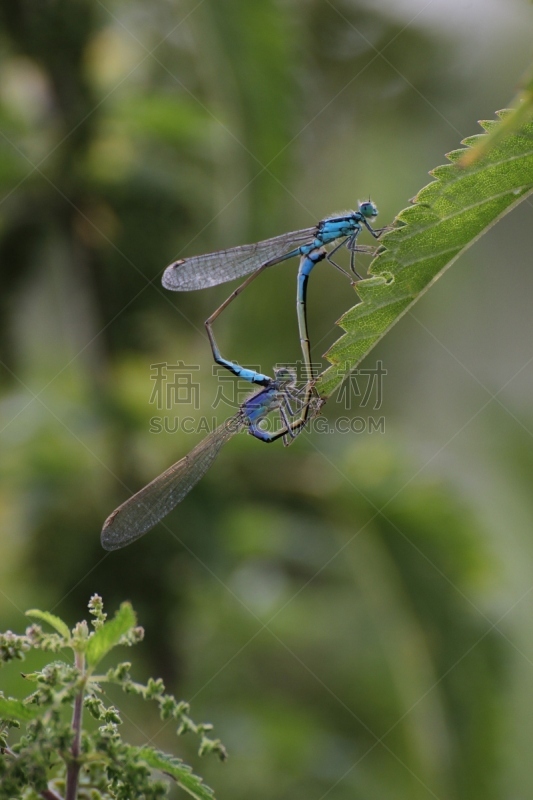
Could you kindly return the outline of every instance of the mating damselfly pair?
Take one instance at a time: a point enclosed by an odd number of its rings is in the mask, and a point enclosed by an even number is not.
[[[287,445],[301,432],[310,419],[318,413],[323,402],[316,392],[313,381],[306,309],[308,279],[316,264],[325,259],[354,280],[332,257],[341,247],[346,246],[350,253],[350,268],[353,276],[361,279],[355,269],[356,252],[374,252],[375,248],[357,245],[357,240],[364,226],[376,240],[385,229],[373,229],[370,223],[378,214],[376,206],[368,201],[359,204],[358,210],[326,218],[313,227],[284,234],[264,241],[176,261],[165,270],[162,281],[164,287],[174,291],[186,291],[206,288],[245,276],[249,276],[205,322],[215,361],[229,370],[236,376],[262,388],[243,403],[236,414],[213,431],[187,455],[118,507],[105,521],[101,537],[103,548],[110,550],[118,549],[141,537],[183,500],[212,464],[224,443],[236,433],[245,430],[259,440],[268,443],[282,438]],[[223,357],[215,341],[212,324],[227,306],[265,269],[296,256],[300,256],[297,284],[297,316],[304,365],[308,379],[303,391],[296,390],[295,373],[285,368],[276,370],[274,378],[246,368]],[[274,432],[265,432],[260,423],[274,410],[279,414],[281,427]],[[341,239],[329,253],[324,247]]]

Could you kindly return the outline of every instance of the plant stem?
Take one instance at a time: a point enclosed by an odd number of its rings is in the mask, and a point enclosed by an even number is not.
[[[65,800],[76,800],[78,788],[80,765],[79,759],[80,753],[81,731],[82,714],[84,690],[84,684],[75,698],[72,723],[72,728],[74,732],[74,738],[71,749],[71,759],[67,768],[67,776]],[[83,676],[84,671],[85,661],[83,653],[75,652],[75,664]]]

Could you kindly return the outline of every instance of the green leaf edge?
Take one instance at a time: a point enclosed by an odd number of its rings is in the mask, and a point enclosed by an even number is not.
[[[122,637],[135,626],[137,621],[134,610],[129,602],[123,602],[112,620],[108,621],[92,635],[87,644],[86,653],[87,665],[92,668],[96,666],[105,656],[112,649],[117,645]]]
[[[214,800],[214,793],[208,786],[203,783],[202,779],[193,773],[191,768],[185,764],[179,759],[152,748],[143,747],[138,749],[140,757],[152,768],[163,772],[171,776],[182,789],[198,800]]]
[[[8,719],[11,720],[15,719],[25,721],[29,721],[36,717],[39,713],[42,713],[42,708],[35,706],[30,706],[23,703],[23,702],[13,698],[0,697],[0,719],[4,720]]]
[[[324,355],[332,364],[318,378],[315,389],[326,400],[345,378],[392,327],[462,253],[501,218],[533,192],[533,122],[503,140],[470,167],[462,168],[456,164],[466,152],[489,134],[477,134],[461,141],[467,147],[445,154],[451,163],[438,166],[429,173],[436,179],[421,189],[410,206],[400,212],[394,220],[393,230],[383,236],[382,247],[370,266],[368,278],[357,283],[356,290],[361,300],[336,322],[345,332]],[[505,110],[497,112],[498,119],[479,122],[484,130],[490,131],[513,112]],[[482,200],[465,208],[460,205],[464,191]],[[524,170],[528,178],[524,183]],[[436,238],[439,247],[433,246]],[[506,167],[502,175],[502,164]]]
[[[70,631],[65,622],[58,617],[50,613],[36,609],[32,609],[25,612],[26,616],[38,619],[48,624],[53,628],[68,641],[70,640]]]

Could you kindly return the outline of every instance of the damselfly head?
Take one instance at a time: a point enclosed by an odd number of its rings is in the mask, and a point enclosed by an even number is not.
[[[376,206],[372,201],[368,200],[369,201],[360,202],[358,203],[360,213],[366,218],[375,218],[378,214],[378,210]]]
[[[286,385],[295,384],[297,376],[296,372],[293,368],[282,366],[274,370],[275,380],[282,385]]]

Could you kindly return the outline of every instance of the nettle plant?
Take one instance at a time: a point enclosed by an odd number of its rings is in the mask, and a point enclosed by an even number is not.
[[[47,634],[38,623],[32,624],[22,636],[9,632],[0,635],[0,664],[23,659],[29,650],[39,650],[54,654],[67,650],[72,652],[71,659],[50,661],[40,670],[22,676],[32,684],[33,691],[23,700],[9,698],[0,693],[0,800],[22,799],[73,800],[77,798],[130,800],[139,796],[148,800],[166,797],[172,781],[198,800],[214,800],[213,792],[180,759],[149,746],[134,746],[124,742],[119,732],[121,717],[118,708],[103,701],[105,684],[116,684],[125,692],[157,703],[162,721],[171,721],[177,726],[177,736],[190,732],[199,736],[199,754],[214,753],[223,761],[227,754],[220,741],[207,737],[212,725],[194,723],[189,716],[189,706],[166,693],[162,680],[149,679],[146,685],[133,681],[130,676],[131,663],[123,661],[100,675],[95,671],[102,659],[117,645],[133,645],[142,640],[144,632],[136,623],[136,617],[130,603],[123,603],[113,619],[107,621],[101,597],[94,595],[88,603],[93,631],[85,620],[79,623],[71,630],[59,617],[37,610],[27,611],[28,616],[50,626],[55,631]]]

